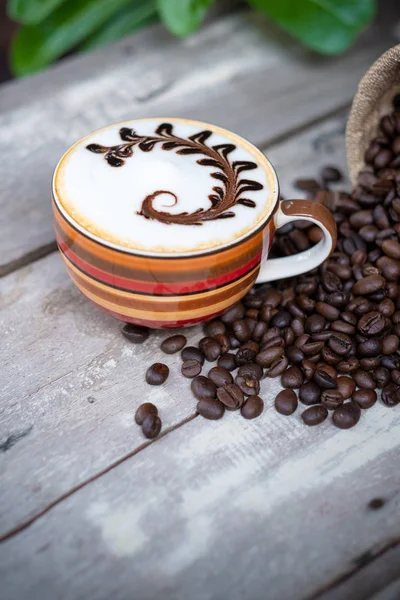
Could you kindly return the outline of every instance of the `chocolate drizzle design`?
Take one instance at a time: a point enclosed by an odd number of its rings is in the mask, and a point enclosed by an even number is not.
[[[233,144],[227,143],[211,146],[207,146],[205,142],[212,135],[212,131],[205,130],[183,139],[174,135],[172,125],[168,123],[163,123],[155,130],[156,136],[140,136],[132,129],[124,127],[118,132],[124,144],[108,147],[93,143],[86,147],[91,153],[104,154],[104,158],[111,167],[120,167],[124,165],[126,159],[132,156],[136,145],[142,152],[150,152],[157,144],[161,144],[161,148],[167,151],[176,150],[176,154],[183,155],[202,154],[206,158],[198,158],[197,164],[218,169],[210,173],[211,177],[219,181],[220,185],[213,186],[209,199],[212,205],[206,210],[202,207],[191,213],[183,212],[175,214],[159,211],[152,205],[157,196],[167,194],[173,197],[174,201],[171,207],[179,203],[176,195],[170,191],[164,190],[159,190],[148,196],[143,200],[141,210],[137,213],[148,219],[154,219],[167,224],[201,225],[203,221],[231,218],[236,215],[230,209],[239,204],[253,209],[257,204],[252,200],[241,196],[246,192],[262,190],[264,185],[256,181],[249,179],[239,179],[240,172],[257,169],[257,164],[250,161],[229,161],[228,157],[237,147]]]

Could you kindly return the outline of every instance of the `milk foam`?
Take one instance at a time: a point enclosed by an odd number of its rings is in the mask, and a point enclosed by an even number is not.
[[[261,224],[272,210],[277,192],[277,184],[274,172],[262,153],[243,139],[227,131],[198,122],[170,119],[143,119],[120,124],[95,132],[72,147],[61,160],[56,170],[53,185],[55,199],[63,214],[77,227],[88,235],[111,245],[134,251],[162,253],[193,252],[219,247],[241,238]],[[246,191],[239,197],[255,202],[255,208],[237,204],[228,210],[234,213],[235,217],[204,221],[201,225],[168,223],[148,218],[140,214],[144,199],[158,191],[167,191],[154,197],[152,205],[155,210],[175,215],[185,212],[191,214],[201,208],[206,211],[212,206],[208,196],[213,193],[213,186],[224,188],[223,182],[209,175],[221,170],[213,166],[198,165],[197,161],[206,158],[203,154],[178,155],[176,149],[162,150],[162,143],[158,143],[148,152],[142,151],[136,144],[132,147],[133,155],[125,158],[122,166],[117,167],[109,165],[103,153],[95,153],[88,150],[87,145],[95,144],[108,147],[123,144],[119,132],[122,127],[133,128],[138,135],[157,137],[156,130],[159,125],[166,122],[172,125],[174,135],[185,139],[207,129],[213,133],[204,143],[209,147],[221,144],[233,144],[237,147],[226,157],[231,164],[235,161],[250,161],[257,164],[257,168],[240,172],[238,180],[248,179],[262,185],[262,189]]]

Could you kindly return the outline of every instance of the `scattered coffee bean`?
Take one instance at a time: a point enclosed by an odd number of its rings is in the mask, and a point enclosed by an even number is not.
[[[155,363],[147,369],[146,376],[146,382],[151,385],[160,385],[164,383],[168,377],[169,373],[169,370],[168,366],[162,363]]]
[[[200,340],[199,344],[199,348],[204,355],[207,360],[211,362],[215,361],[221,353],[221,347],[219,343],[213,338],[209,337],[205,337]]]
[[[289,362],[287,356],[283,356],[273,361],[268,370],[266,374],[267,377],[276,377],[282,374],[287,369]]]
[[[353,427],[357,424],[359,420],[361,415],[361,411],[359,405],[352,400],[345,403],[340,406],[333,412],[332,419],[333,424],[337,427],[341,429],[348,429]]]
[[[316,405],[310,407],[304,411],[301,415],[301,417],[304,423],[309,426],[314,426],[320,424],[325,421],[328,415],[328,411],[326,407],[322,405]]]
[[[327,166],[322,169],[321,174],[322,179],[327,182],[337,182],[341,180],[342,179],[342,175],[340,171],[335,167],[331,166]]]
[[[138,425],[142,425],[143,421],[147,416],[152,415],[157,415],[158,411],[157,407],[153,404],[149,402],[148,402],[141,404],[138,408],[135,414],[135,421]]]
[[[260,388],[260,384],[259,379],[249,372],[248,374],[238,374],[235,379],[236,385],[241,389],[244,394],[249,395],[258,395]]]
[[[167,338],[163,341],[161,345],[161,349],[164,353],[169,354],[173,354],[181,350],[185,346],[187,342],[187,338],[183,335],[174,335]]]
[[[390,383],[386,385],[383,389],[382,394],[382,401],[386,406],[391,407],[395,406],[400,403],[400,385],[395,384],[394,382],[390,382]]]
[[[390,355],[396,352],[399,348],[399,337],[396,335],[389,335],[382,340],[382,353],[385,355]]]
[[[202,369],[202,368],[201,364],[197,361],[193,359],[189,359],[189,360],[183,362],[181,367],[181,371],[185,378],[193,378],[200,374]]]
[[[215,337],[216,335],[225,334],[226,330],[226,326],[225,325],[222,321],[218,320],[214,320],[207,323],[204,328],[205,333],[207,337]]]
[[[365,388],[374,389],[376,386],[375,382],[371,373],[368,372],[361,369],[359,369],[354,373],[353,374],[353,378],[357,386]]]
[[[142,343],[147,340],[150,334],[149,328],[128,323],[124,325],[122,331],[122,335],[129,341],[136,344]]]
[[[336,379],[337,389],[341,394],[343,399],[346,400],[352,397],[356,387],[355,381],[349,377],[341,376]]]
[[[359,407],[363,409],[367,409],[373,406],[377,400],[377,394],[375,390],[367,388],[360,388],[354,392],[352,397],[353,401],[357,403]]]
[[[142,431],[145,437],[149,439],[153,439],[157,437],[161,430],[162,424],[161,420],[158,415],[152,414],[148,414],[144,419],[142,423]]]
[[[316,404],[320,402],[321,394],[321,390],[318,386],[314,381],[308,381],[300,386],[299,391],[299,399],[303,404],[307,405],[311,405]]]
[[[321,403],[329,410],[334,410],[340,406],[343,403],[344,399],[339,389],[329,389],[323,391],[321,395]]]
[[[186,346],[181,352],[181,357],[182,361],[191,360],[195,360],[201,364],[199,365],[203,365],[205,360],[204,354],[197,348],[192,346]]]
[[[219,400],[212,398],[204,398],[199,400],[197,404],[196,409],[199,414],[205,418],[209,420],[217,420],[223,417],[225,411],[225,407]]]
[[[242,342],[245,342],[249,340],[251,336],[251,332],[249,327],[246,321],[242,319],[240,320],[234,321],[232,326],[234,334],[237,339]]]
[[[275,346],[261,351],[260,353],[256,355],[255,360],[261,367],[269,367],[274,361],[283,356],[284,352],[284,347]]]
[[[240,302],[235,304],[222,315],[221,314],[220,320],[225,324],[231,324],[238,319],[242,319],[244,315],[245,309],[244,305]]]
[[[313,377],[314,381],[322,390],[331,389],[336,389],[337,385],[335,378],[328,374],[325,369],[318,368],[315,372]]]
[[[287,369],[283,374],[281,379],[281,383],[284,388],[297,389],[303,384],[304,378],[301,369],[298,367],[294,366]]]
[[[275,399],[275,408],[277,412],[283,415],[289,415],[293,414],[296,410],[298,405],[297,395],[293,390],[289,389],[285,389],[278,393]]]
[[[241,407],[240,411],[242,416],[246,419],[253,419],[258,417],[263,411],[264,407],[264,403],[262,399],[257,395],[253,395],[248,397],[248,398]]]
[[[251,375],[260,380],[262,378],[263,374],[263,370],[261,366],[259,364],[255,363],[248,363],[245,365],[241,366],[238,370],[238,375],[244,376],[247,375]]]
[[[210,369],[207,376],[215,385],[217,388],[233,383],[233,378],[230,372],[222,367],[217,366]]]
[[[216,398],[216,393],[217,389],[215,385],[211,380],[204,376],[200,375],[192,379],[191,385],[191,389],[193,394],[198,400],[207,399],[211,399]]]
[[[237,365],[240,366],[253,362],[259,350],[258,345],[254,342],[248,342],[248,344],[254,344],[257,346],[257,350],[250,347],[246,347],[246,343],[241,347],[236,354],[235,359]]]
[[[229,371],[234,371],[237,367],[235,355],[230,353],[225,353],[220,355],[217,362],[218,366],[228,370]]]
[[[234,384],[228,384],[217,389],[217,396],[219,401],[229,410],[236,410],[241,407],[244,402],[244,394],[238,385]]]

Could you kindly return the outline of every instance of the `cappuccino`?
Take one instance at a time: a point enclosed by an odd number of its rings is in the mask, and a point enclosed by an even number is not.
[[[75,144],[63,157],[57,167],[53,181],[54,200],[62,214],[78,230],[91,238],[113,247],[136,253],[168,255],[195,253],[216,249],[237,242],[262,226],[272,211],[276,198],[278,186],[274,171],[265,156],[247,141],[232,133],[214,126],[183,119],[162,119],[150,118],[129,121],[99,130]]]

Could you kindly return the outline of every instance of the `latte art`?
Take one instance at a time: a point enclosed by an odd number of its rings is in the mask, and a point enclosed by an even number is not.
[[[263,154],[242,138],[224,130],[192,121],[176,119],[143,119],[122,124],[97,131],[75,145],[60,161],[54,177],[54,195],[61,211],[89,236],[99,238],[105,243],[116,245],[128,250],[161,253],[194,252],[215,248],[234,242],[262,224],[270,212],[276,195],[277,185],[274,171]]]

